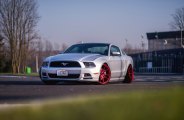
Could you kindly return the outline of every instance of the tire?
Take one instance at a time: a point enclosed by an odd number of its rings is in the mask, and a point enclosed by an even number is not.
[[[133,65],[129,65],[127,71],[125,78],[123,82],[124,83],[131,83],[133,81],[134,77],[134,72],[132,66]]]
[[[57,81],[47,81],[49,80],[46,81],[42,80],[43,83],[47,85],[53,85],[57,84]]]
[[[102,85],[103,85],[107,84],[110,80],[111,76],[111,71],[108,65],[107,64],[103,64],[100,71],[99,82],[98,83]]]

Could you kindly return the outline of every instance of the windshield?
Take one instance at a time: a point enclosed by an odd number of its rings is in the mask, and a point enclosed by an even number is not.
[[[68,48],[64,53],[88,53],[97,54],[106,55],[107,57],[108,53],[109,45],[107,44],[77,44],[75,45],[74,45]]]

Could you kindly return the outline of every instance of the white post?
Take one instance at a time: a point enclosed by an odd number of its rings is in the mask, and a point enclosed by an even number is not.
[[[181,30],[181,47],[184,48],[182,35],[182,27]]]
[[[36,71],[38,74],[38,56],[36,54]]]

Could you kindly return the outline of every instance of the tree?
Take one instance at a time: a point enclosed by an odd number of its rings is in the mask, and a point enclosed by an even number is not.
[[[53,49],[53,45],[49,40],[45,40],[45,52],[47,56],[53,55],[52,54]]]
[[[172,28],[178,30],[184,30],[184,6],[183,8],[177,9],[175,13],[176,14],[172,14],[173,20],[170,25],[171,25]]]
[[[4,44],[3,39],[3,38],[0,34],[0,53],[1,51],[1,50]]]
[[[63,52],[69,47],[64,43],[62,43],[61,47],[61,51]]]
[[[0,61],[2,61],[2,57],[3,55],[2,56],[3,52],[3,47],[4,45],[3,38],[0,34]]]
[[[7,45],[8,45],[9,51],[8,51],[11,57],[11,61],[12,71],[14,73],[19,73],[20,71],[20,65],[25,66],[25,64],[24,64],[26,60],[28,55],[29,45],[31,41],[35,39],[37,35],[36,36],[35,28],[37,24],[39,17],[37,13],[37,5],[35,0],[1,0],[0,3],[0,31]]]
[[[41,65],[43,61],[44,55],[43,57],[44,54],[43,53],[44,49],[43,51],[44,46],[44,42],[40,39],[42,38],[38,39],[37,48],[36,52],[37,51],[36,55],[37,53],[38,57],[38,66],[42,66]]]
[[[0,35],[0,72],[8,72],[10,68],[10,63],[9,65],[10,61],[10,60],[8,56],[5,52],[7,48],[4,42],[4,38]]]

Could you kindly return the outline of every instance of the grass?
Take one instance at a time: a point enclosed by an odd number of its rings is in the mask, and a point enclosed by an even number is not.
[[[37,73],[32,73],[28,74],[24,73],[15,74],[11,73],[0,73],[0,75],[5,75],[10,76],[8,75],[19,76],[27,76],[34,77],[38,77],[40,75]]]
[[[14,108],[6,109],[0,111],[0,120],[36,120],[40,119],[45,120],[99,120],[155,120],[184,120],[184,88],[178,87],[171,89],[164,90],[146,91],[140,91],[126,92],[115,94],[91,96],[85,96],[71,99],[59,100],[54,102],[44,103],[40,105],[36,105]]]

